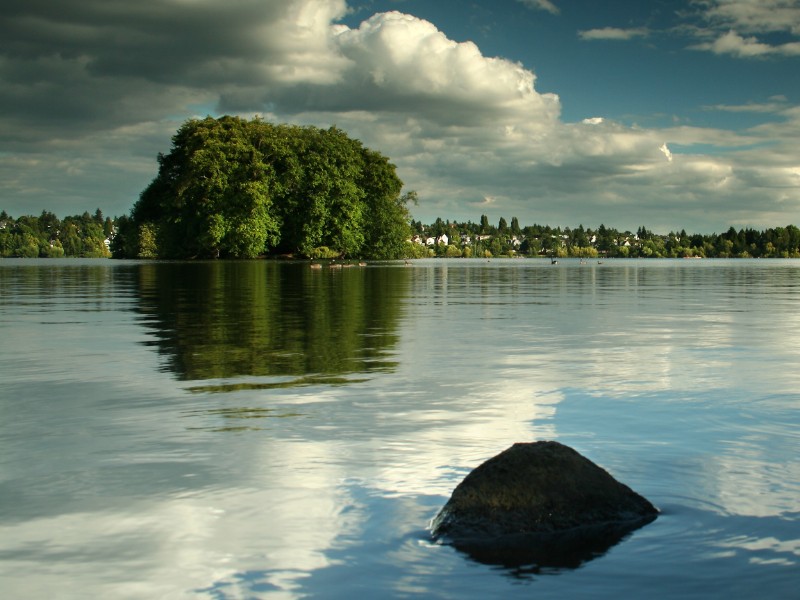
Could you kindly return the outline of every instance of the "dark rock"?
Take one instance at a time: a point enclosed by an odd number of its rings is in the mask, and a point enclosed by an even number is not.
[[[507,565],[536,564],[558,566],[575,566],[604,552],[630,532],[656,518],[658,511],[651,503],[574,450],[557,442],[517,443],[473,470],[456,488],[451,497],[431,524],[434,538],[450,542],[482,562]]]

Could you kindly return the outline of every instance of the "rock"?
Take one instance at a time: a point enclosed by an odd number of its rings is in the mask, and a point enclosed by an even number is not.
[[[544,441],[532,443],[518,443],[474,469],[454,490],[449,500],[432,522],[434,538],[449,542],[482,562],[511,565],[530,564],[561,566],[575,566],[604,552],[633,530],[655,519],[659,512],[650,502],[614,478],[604,470],[572,449],[557,442]]]

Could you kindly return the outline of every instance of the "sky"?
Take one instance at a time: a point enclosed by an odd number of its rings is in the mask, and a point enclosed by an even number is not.
[[[0,22],[0,208],[14,217],[48,210],[62,217],[99,209],[108,216],[126,215],[157,171],[157,154],[169,152],[172,135],[186,119],[232,114],[278,122],[338,127],[391,159],[407,189],[416,191],[420,201],[410,209],[415,220],[479,221],[518,218],[521,225],[583,226],[712,233],[740,227],[768,228],[800,222],[800,0],[323,0],[3,0]]]

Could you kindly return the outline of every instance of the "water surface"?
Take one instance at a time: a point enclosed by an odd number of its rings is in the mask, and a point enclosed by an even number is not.
[[[690,598],[795,598],[800,570],[800,369],[800,263],[796,261],[563,261],[557,266],[534,260],[431,260],[312,271],[307,265],[266,262],[169,263],[39,259],[0,261],[0,576],[4,598],[216,598],[385,597]],[[515,442],[545,439],[569,444],[658,505],[663,515],[596,558],[574,569],[487,566],[429,538],[426,525],[468,471]]]

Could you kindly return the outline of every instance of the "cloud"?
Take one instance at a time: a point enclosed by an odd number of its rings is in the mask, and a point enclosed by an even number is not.
[[[706,20],[717,27],[730,28],[750,33],[788,32],[800,36],[800,4],[795,0],[708,0],[698,3],[704,7],[704,15]]]
[[[755,58],[773,55],[782,56],[800,56],[800,40],[796,39],[789,41],[770,41],[773,34],[798,38],[800,34],[800,3],[796,0],[708,0],[696,3],[701,9],[698,16],[707,26],[694,29],[694,34],[707,40],[690,47],[694,49],[709,51],[719,55],[728,55],[739,58]]]
[[[753,36],[745,38],[733,31],[729,31],[711,42],[702,43],[692,46],[693,49],[708,50],[721,56],[726,54],[741,58],[748,58],[761,57],[769,55],[776,55],[795,56],[800,55],[800,42],[789,42],[777,45],[771,45],[760,42]]]
[[[229,6],[208,0],[193,1],[190,11],[182,0],[165,0],[157,4],[123,1],[113,3],[62,0],[56,7],[51,2],[11,0],[5,4],[0,30],[4,50],[0,51],[0,124],[0,142],[24,136],[13,141],[28,142],[51,138],[53,133],[74,136],[111,127],[160,119],[166,112],[184,113],[187,105],[213,102],[219,94],[274,84],[291,85],[309,81],[328,83],[334,81],[347,61],[331,49],[330,23],[346,14],[345,0],[270,1],[242,1],[232,10]]]
[[[663,144],[663,145],[659,147],[659,150],[665,155],[666,159],[670,162],[672,162],[673,158],[673,156],[671,152],[666,143]]]
[[[784,99],[765,103],[784,107],[769,116],[773,121],[740,133],[697,127],[654,129],[627,126],[593,112],[575,122],[564,122],[558,94],[537,89],[537,75],[524,64],[485,55],[475,43],[453,41],[431,22],[399,12],[376,13],[355,26],[341,24],[349,8],[343,0],[241,0],[233,10],[210,0],[193,0],[190,12],[184,0],[164,0],[157,8],[132,0],[110,3],[65,0],[56,7],[43,0],[11,0],[0,25],[4,43],[0,51],[0,187],[5,191],[3,208],[14,214],[51,210],[62,215],[100,207],[107,214],[125,214],[156,171],[156,154],[167,150],[174,130],[187,117],[231,113],[301,124],[336,125],[391,158],[408,188],[418,191],[421,203],[413,208],[415,220],[475,219],[477,207],[491,212],[490,219],[517,216],[521,221],[573,225],[569,220],[668,230],[678,226],[710,231],[730,225],[729,214],[752,226],[763,223],[764,215],[789,214],[800,204],[800,188],[793,186],[800,147],[800,110]],[[584,33],[593,39],[643,35],[646,30],[607,29]],[[680,148],[680,160],[670,164],[659,149],[665,140]],[[685,151],[703,147],[707,154]]]
[[[542,10],[550,13],[554,15],[560,14],[560,9],[549,0],[519,0],[517,1],[528,7],[537,10]]]
[[[704,107],[705,110],[713,110],[725,112],[740,113],[780,113],[792,107],[787,102],[788,99],[782,95],[778,95],[770,98],[771,102],[761,103],[750,103],[742,105],[728,105],[722,104],[712,105]]]
[[[341,55],[349,61],[341,76],[341,85],[326,86],[325,93],[314,97],[312,109],[318,110],[337,109],[346,104],[348,110],[365,110],[406,114],[453,126],[475,124],[476,120],[514,122],[523,114],[531,121],[546,125],[557,120],[560,110],[559,98],[552,94],[540,94],[534,89],[535,75],[520,65],[504,59],[484,57],[473,42],[458,43],[449,39],[430,22],[397,11],[375,15],[362,23],[358,29],[337,28],[333,42]]]
[[[614,40],[623,41],[632,39],[638,37],[647,37],[649,34],[649,30],[645,28],[633,28],[625,29],[609,27],[580,31],[578,36],[583,40],[587,41],[606,40]]]

